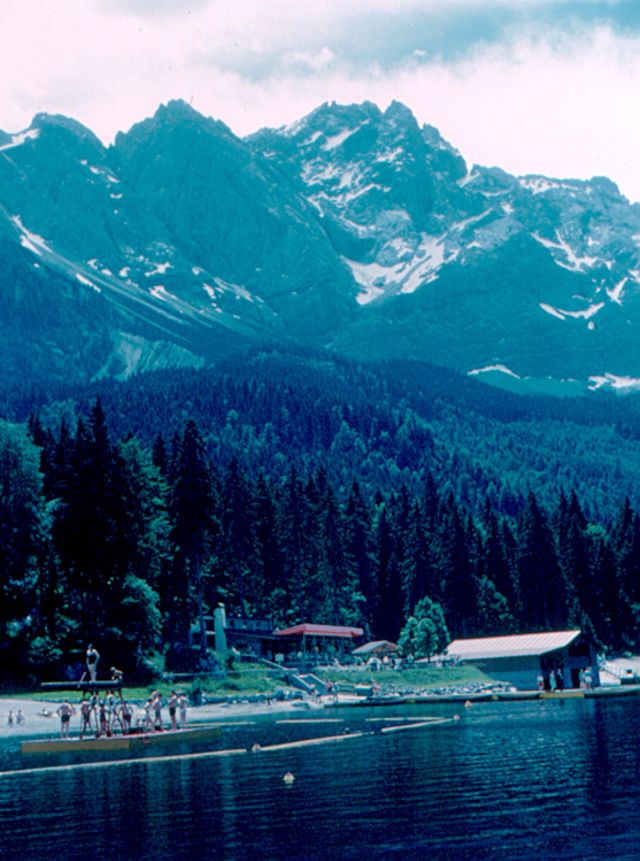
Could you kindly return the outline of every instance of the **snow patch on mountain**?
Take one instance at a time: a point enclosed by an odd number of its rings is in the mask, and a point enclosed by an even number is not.
[[[243,286],[225,280],[219,277],[215,277],[214,282],[221,293],[230,292],[235,295],[235,299],[242,299],[251,303],[254,303],[254,298],[250,292]]]
[[[12,136],[10,142],[0,146],[0,152],[19,147],[29,140],[34,140],[38,138],[39,134],[39,129],[30,129],[16,134]]]
[[[550,315],[562,320],[566,319],[565,315],[557,309],[545,303],[539,303],[541,309]]]
[[[468,371],[468,376],[476,376],[487,373],[499,372],[517,379],[522,379],[522,377],[503,364],[497,364],[489,365]]]
[[[202,286],[205,291],[210,298],[213,305],[217,305],[216,292],[215,288],[209,284],[202,282]]]
[[[149,289],[149,292],[156,298],[167,301],[179,301],[177,297],[165,289],[164,285],[155,285]]]
[[[603,301],[589,305],[586,309],[576,310],[569,310],[557,308],[546,303],[540,303],[540,308],[550,315],[562,320],[569,318],[590,320],[594,316],[606,305]]]
[[[423,234],[416,249],[404,239],[399,237],[391,241],[384,249],[394,262],[386,263],[382,262],[385,256],[381,253],[375,262],[365,263],[343,257],[345,264],[349,267],[356,282],[363,290],[356,297],[357,304],[364,305],[382,297],[398,293],[409,294],[415,292],[418,288],[435,280],[439,269],[458,255],[458,249],[447,249],[445,242],[446,236],[431,236]]]
[[[18,229],[21,235],[20,240],[21,245],[32,252],[40,256],[45,252],[53,253],[51,249],[44,238],[26,228],[19,215],[11,216],[11,221]]]
[[[106,168],[88,165],[90,172],[95,175],[104,178],[108,183],[115,184],[120,183],[120,180],[115,176]]]
[[[536,195],[543,193],[550,190],[554,190],[568,187],[566,184],[560,183],[541,176],[528,176],[524,177],[519,177],[518,181],[521,187]]]
[[[172,268],[172,264],[167,261],[165,262],[151,264],[153,265],[153,269],[143,274],[148,278],[158,275],[162,275],[166,274],[169,269]]]
[[[544,237],[534,231],[530,234],[534,239],[546,248],[554,252],[554,257],[556,264],[571,271],[583,272],[601,262],[598,258],[587,255],[579,256],[574,250],[561,236],[558,230],[555,230],[556,241]],[[560,254],[566,258],[566,262],[558,258]]]
[[[362,123],[355,128],[342,130],[342,131],[328,138],[322,147],[324,151],[330,151],[340,146],[349,138],[363,127],[367,123]]]
[[[102,292],[100,287],[96,285],[93,281],[88,278],[80,273],[76,272],[75,277],[79,282],[86,286],[90,287],[98,293]]]
[[[629,280],[628,275],[616,283],[612,289],[607,289],[606,292],[610,300],[622,306],[622,297],[625,286]]]
[[[488,208],[481,213],[453,223],[450,228],[450,232],[462,232],[470,225],[479,223],[492,213],[492,209]]]
[[[464,188],[474,181],[479,178],[480,174],[474,169],[472,171],[468,172],[465,176],[458,180],[456,184],[461,188]]]
[[[589,378],[589,389],[592,391],[605,388],[610,388],[618,392],[625,392],[640,391],[640,379],[627,376],[620,376],[609,373],[599,375],[591,375]]]

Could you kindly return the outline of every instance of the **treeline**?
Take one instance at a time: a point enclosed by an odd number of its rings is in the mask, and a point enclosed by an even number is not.
[[[480,511],[472,512],[428,471],[418,491],[403,485],[394,490],[360,486],[354,464],[350,486],[336,485],[323,467],[302,473],[291,463],[283,470],[250,472],[235,457],[213,464],[202,429],[190,419],[169,439],[159,434],[149,446],[133,435],[113,440],[101,403],[96,401],[85,418],[52,430],[33,417],[28,428],[0,422],[0,642],[5,655],[1,667],[44,676],[92,640],[109,659],[127,670],[140,669],[157,655],[173,670],[192,668],[203,652],[205,619],[222,600],[232,615],[270,617],[277,626],[306,621],[364,625],[369,636],[395,640],[418,603],[427,598],[441,609],[452,637],[580,626],[602,646],[614,649],[637,647],[640,615],[640,517],[626,500],[609,524],[588,521],[577,493],[561,494],[552,507],[544,506],[531,491],[515,516],[503,513],[487,497]]]
[[[450,493],[477,517],[488,499],[497,513],[516,518],[521,513],[531,490],[549,511],[557,504],[558,493],[576,491],[587,519],[611,522],[627,495],[635,507],[640,507],[640,398],[607,396],[571,399],[518,397],[448,371],[419,364],[362,365],[328,356],[265,351],[211,368],[158,371],[123,381],[103,380],[88,387],[37,396],[29,390],[14,404],[13,417],[24,421],[37,405],[44,424],[55,429],[63,418],[71,428],[99,396],[115,439],[131,434],[148,447],[159,433],[169,440],[182,432],[186,421],[193,418],[201,430],[211,465],[222,470],[233,457],[250,476],[262,470],[276,482],[284,479],[292,463],[301,475],[324,469],[336,493],[347,493],[356,474],[363,493],[371,499],[377,490],[388,494],[405,486],[411,494],[418,494],[429,472],[445,495]]]

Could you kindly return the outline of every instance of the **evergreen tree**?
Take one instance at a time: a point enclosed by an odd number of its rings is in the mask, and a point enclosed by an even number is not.
[[[540,507],[534,494],[530,493],[518,526],[518,534],[519,542],[517,564],[522,614],[521,622],[537,630],[564,628],[567,623],[567,600],[565,583],[558,565],[553,538],[545,513]]]
[[[411,655],[415,658],[429,658],[445,649],[449,642],[450,638],[442,607],[436,602],[432,601],[429,597],[425,597],[416,605],[411,616],[407,620],[399,636],[398,645],[401,655],[406,656]]]
[[[39,467],[40,452],[27,435],[23,427],[0,421],[0,553],[0,649],[4,650],[5,666],[18,668],[28,653],[31,641],[46,632],[46,622],[52,608],[46,602],[53,599],[47,588],[47,548],[49,523],[42,493],[42,477]]]
[[[170,507],[173,523],[174,562],[169,588],[165,590],[169,597],[169,604],[167,608],[167,634],[171,647],[169,658],[177,667],[189,662],[185,652],[190,637],[190,626],[192,617],[198,620],[198,640],[201,659],[206,655],[205,589],[204,585],[205,567],[210,560],[212,539],[216,531],[215,506],[211,480],[202,437],[195,423],[191,419],[186,425],[183,436],[175,451],[174,481]]]

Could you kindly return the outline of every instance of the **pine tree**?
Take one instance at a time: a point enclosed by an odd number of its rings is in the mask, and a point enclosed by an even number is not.
[[[174,563],[169,590],[168,635],[172,648],[170,659],[178,666],[184,662],[185,649],[189,640],[191,619],[196,618],[198,622],[198,637],[201,660],[206,656],[205,588],[204,581],[205,567],[210,560],[212,538],[216,531],[214,496],[203,440],[195,423],[191,419],[186,425],[183,436],[176,450],[171,506],[171,513],[173,522]]]
[[[524,614],[521,621],[537,630],[566,627],[567,622],[567,599],[565,583],[558,565],[553,538],[545,513],[540,507],[534,494],[530,492],[525,508],[518,524],[518,577],[521,606]]]

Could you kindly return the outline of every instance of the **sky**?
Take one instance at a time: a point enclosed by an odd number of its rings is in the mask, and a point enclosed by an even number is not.
[[[172,98],[182,98],[203,114],[222,120],[238,135],[293,122],[328,100],[346,104],[370,100],[384,108],[395,98],[411,108],[419,122],[432,124],[472,164],[498,166],[517,175],[532,173],[564,178],[611,177],[629,199],[640,202],[640,0],[268,0],[52,0],[2,0],[0,7],[0,129],[13,133],[27,128],[36,112],[63,113],[90,127],[106,144]]]

